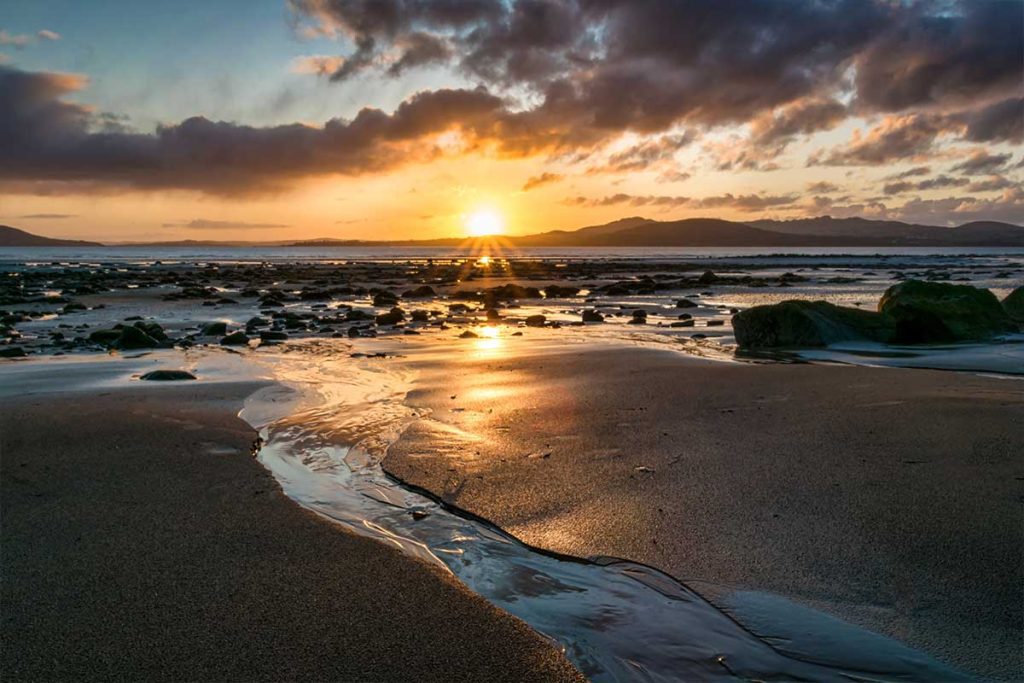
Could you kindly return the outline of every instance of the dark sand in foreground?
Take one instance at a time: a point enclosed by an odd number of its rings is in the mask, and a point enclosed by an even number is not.
[[[221,384],[126,389],[97,394],[35,396],[0,401],[0,500],[2,504],[2,670],[4,680],[224,680],[565,681],[582,679],[554,647],[520,622],[490,606],[438,570],[379,543],[346,533],[286,500],[271,475],[247,454],[255,433],[234,414],[253,385]]]
[[[532,355],[514,352],[459,354],[459,363],[420,363],[420,379],[408,402],[432,409],[432,417],[415,423],[389,451],[387,471],[494,522],[531,544],[578,556],[611,555],[649,563],[682,579],[781,594],[907,643],[967,671],[1010,680],[1024,679],[1022,652],[1024,580],[1024,382],[956,373],[840,366],[723,364],[691,359],[675,353],[633,348]]]

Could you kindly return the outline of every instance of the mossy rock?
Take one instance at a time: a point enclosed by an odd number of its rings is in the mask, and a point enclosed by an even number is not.
[[[887,317],[874,312],[842,307],[823,301],[788,300],[777,304],[757,306],[737,313],[732,320],[738,346],[745,349],[819,347],[842,341],[864,340],[880,342],[890,342],[895,330],[893,322]]]
[[[909,344],[984,340],[1003,333],[1014,331],[1015,327],[1007,311],[991,291],[967,285],[957,285],[941,282],[928,282],[917,280],[908,280],[887,289],[879,303],[879,311],[893,319],[895,326],[894,342]]]
[[[1013,290],[1002,302],[1002,306],[1010,318],[1019,323],[1024,323],[1024,285]]]

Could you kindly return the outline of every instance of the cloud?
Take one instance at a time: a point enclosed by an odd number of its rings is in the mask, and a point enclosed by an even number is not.
[[[927,175],[931,172],[931,168],[928,166],[919,166],[887,176],[886,179],[892,180],[896,180],[925,175]]]
[[[610,155],[607,160],[600,165],[589,168],[587,173],[622,173],[652,170],[671,162],[678,151],[688,145],[695,139],[695,135],[689,131],[676,135],[665,135],[642,141],[622,151]]]
[[[642,206],[685,207],[696,209],[712,209],[729,208],[746,212],[753,212],[790,205],[796,202],[797,195],[764,195],[758,194],[736,195],[729,193],[701,198],[694,198],[683,196],[657,195],[635,195],[619,193],[597,199],[588,199],[581,196],[567,199],[563,203],[577,206],[602,207],[626,204],[636,207]]]
[[[212,229],[269,229],[284,228],[291,227],[287,224],[269,223],[257,223],[234,221],[213,220],[202,218],[197,218],[186,221],[162,223],[162,227],[169,228]]]
[[[290,69],[293,73],[306,74],[308,73],[328,76],[338,70],[345,61],[345,57],[324,55],[310,55],[293,58]]]
[[[19,216],[18,219],[54,219],[52,220],[73,218],[77,216],[76,214],[45,213],[44,213],[39,213],[35,214],[28,214]]]
[[[218,194],[240,194],[281,190],[300,177],[335,173],[352,175],[383,171],[414,161],[421,161],[442,155],[444,150],[428,142],[430,137],[454,130],[461,132],[469,146],[500,138],[504,101],[484,90],[451,89],[420,92],[404,101],[391,113],[364,107],[352,120],[332,119],[318,127],[302,124],[257,127],[193,117],[176,124],[162,125],[154,133],[135,133],[122,130],[95,130],[103,121],[91,109],[63,99],[86,85],[83,76],[26,71],[0,66],[0,148],[5,156],[0,167],[0,181],[81,183],[83,188],[124,187],[139,189],[189,189]]]
[[[804,135],[833,128],[846,118],[846,107],[834,99],[805,98],[771,112],[767,112],[755,119],[752,124],[752,143],[762,145],[787,141],[799,135]]]
[[[26,34],[11,34],[4,30],[0,30],[0,45],[11,46],[19,49],[25,47],[33,42],[33,36]]]
[[[10,46],[21,49],[30,45],[38,41],[57,41],[61,39],[61,35],[54,31],[46,29],[41,29],[35,35],[27,34],[12,34],[5,30],[0,30],[0,46]]]
[[[968,175],[981,174],[989,174],[1005,166],[1011,159],[1012,154],[991,154],[984,150],[976,150],[965,161],[953,166],[951,170],[958,171]]]
[[[564,177],[563,175],[549,172],[544,172],[542,174],[528,178],[522,187],[522,191],[526,192],[541,186],[559,181]]]
[[[828,194],[841,191],[840,187],[832,183],[825,181],[819,181],[817,182],[812,182],[807,184],[807,189],[809,192],[821,194]]]
[[[985,179],[972,182],[968,188],[972,192],[986,192],[995,191],[1019,187],[1020,183],[1010,180],[1003,176],[997,175],[992,175]]]
[[[809,165],[877,165],[929,155],[937,138],[947,130],[940,118],[924,114],[911,114],[899,116],[887,116],[877,125],[866,132],[856,131],[851,141],[843,147],[826,152],[820,151],[809,159]]]
[[[902,194],[912,190],[923,191],[946,188],[967,186],[970,181],[966,178],[940,175],[935,177],[920,181],[915,183],[904,180],[886,184],[883,188],[884,193],[888,195]]]

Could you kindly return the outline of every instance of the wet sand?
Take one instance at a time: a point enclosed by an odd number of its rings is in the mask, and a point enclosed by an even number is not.
[[[565,681],[582,679],[548,641],[468,591],[437,569],[376,542],[347,533],[287,500],[270,474],[248,455],[255,432],[235,415],[242,399],[257,386],[250,383],[192,384],[0,399],[0,506],[2,510],[2,649],[0,665],[5,680],[299,680]]]
[[[390,473],[496,523],[530,544],[575,556],[611,555],[649,563],[691,583],[727,609],[734,591],[762,591],[781,595],[910,644],[966,671],[1007,680],[1024,679],[1021,639],[1024,628],[1024,524],[1020,502],[1024,493],[1024,385],[1020,381],[934,371],[835,366],[721,364],[643,348],[594,349],[582,346],[535,354],[520,342],[505,341],[488,351],[457,354],[457,361],[412,356],[421,376],[408,402],[431,411],[431,417],[414,423],[390,450],[384,466]]]

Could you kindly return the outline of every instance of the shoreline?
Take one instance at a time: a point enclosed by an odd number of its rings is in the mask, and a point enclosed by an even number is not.
[[[551,644],[519,621],[489,605],[440,571],[380,544],[353,535],[305,510],[284,495],[274,477],[247,453],[255,432],[234,415],[242,398],[266,383],[206,383],[199,386],[131,387],[2,399],[0,426],[4,496],[4,672],[12,680],[140,676],[153,679],[218,678],[227,680],[288,678],[370,680],[579,680],[579,676]]]

